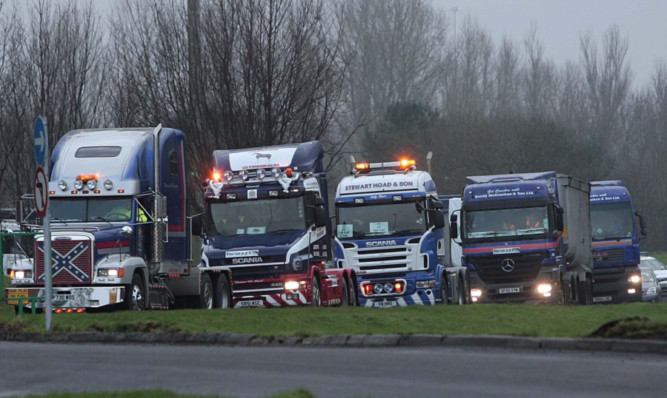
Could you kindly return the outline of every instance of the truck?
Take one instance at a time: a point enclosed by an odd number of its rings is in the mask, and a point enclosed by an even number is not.
[[[159,126],[153,127],[73,130],[64,135],[53,149],[48,185],[52,264],[52,304],[55,312],[81,312],[94,309],[120,307],[131,310],[168,309],[171,305],[181,303],[213,308],[212,283],[216,281],[218,287],[223,286],[221,294],[230,297],[229,270],[218,269],[213,272],[202,271],[192,257],[193,229],[197,230],[198,218],[189,216],[185,137],[182,131]],[[45,297],[44,234],[36,234],[34,242],[34,255],[24,261],[19,261],[11,270],[11,283],[7,291],[8,303],[17,306],[21,297]],[[35,301],[36,310],[45,308],[45,299]],[[24,229],[40,232],[39,225],[24,225]]]
[[[564,174],[549,171],[545,172],[475,176],[467,177],[463,192],[460,214],[450,214],[450,234],[455,239],[460,229],[463,255],[462,261],[470,276],[473,302],[482,303],[497,302],[592,303],[592,261],[590,207],[590,183]]]
[[[629,191],[620,180],[592,181],[590,198],[592,231],[593,261],[593,302],[600,303],[627,302],[635,302],[642,301],[642,288],[641,273],[639,269],[640,257],[639,238],[646,236],[646,227],[642,214],[634,209]]]
[[[434,181],[426,171],[417,170],[415,160],[403,159],[398,161],[377,163],[362,162],[355,164],[352,175],[344,177],[338,185],[335,198],[336,214],[336,247],[335,260],[339,267],[347,267],[356,270],[360,306],[369,307],[388,307],[414,305],[430,305],[450,303],[465,304],[469,298],[469,280],[465,267],[446,267],[444,263],[445,252],[443,206],[438,197]]]
[[[355,275],[351,269],[336,268],[332,260],[332,238],[330,224],[326,174],[323,166],[324,150],[319,141],[262,147],[213,151],[211,176],[204,182],[205,232],[202,248],[202,269],[215,271],[229,269],[233,274],[233,307],[269,307],[355,305],[357,301],[357,292],[354,285]]]

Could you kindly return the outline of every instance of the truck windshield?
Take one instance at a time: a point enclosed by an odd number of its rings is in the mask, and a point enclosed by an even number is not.
[[[631,206],[629,202],[622,202],[618,203],[591,203],[591,220],[593,236],[593,240],[597,241],[602,240],[628,238],[633,236],[633,216]]]
[[[469,239],[474,239],[492,237],[523,235],[538,235],[549,231],[547,207],[529,207],[524,208],[495,209],[491,210],[467,211],[465,214],[465,236]]]
[[[50,214],[52,222],[84,222],[107,221],[128,221],[131,219],[132,207],[132,198],[124,197],[126,198],[89,198],[91,199],[53,198],[50,201]]]
[[[209,223],[214,229],[213,233],[222,236],[251,235],[274,233],[282,233],[292,230],[306,230],[304,198],[303,197],[280,199],[264,199],[234,202],[210,202],[210,216]]]
[[[362,238],[368,238],[380,236],[402,236],[423,234],[426,230],[426,221],[422,203],[406,202],[398,203],[359,206],[351,207],[339,207],[336,234],[339,239]]]

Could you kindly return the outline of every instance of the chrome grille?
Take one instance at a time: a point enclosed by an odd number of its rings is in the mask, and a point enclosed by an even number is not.
[[[546,258],[546,253],[531,253],[529,254],[516,254],[500,255],[477,257],[470,257],[469,262],[473,264],[481,280],[487,284],[498,284],[528,282],[534,280],[537,276],[540,270],[542,260]],[[513,261],[513,268],[510,272],[503,270],[503,261],[508,260]]]

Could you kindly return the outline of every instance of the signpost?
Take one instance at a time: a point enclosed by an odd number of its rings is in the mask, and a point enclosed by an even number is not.
[[[46,118],[39,116],[36,121],[34,131],[34,143],[37,168],[34,185],[34,198],[36,210],[39,216],[43,218],[44,244],[44,266],[45,272],[46,330],[50,331],[52,327],[52,267],[51,244],[50,221],[50,215],[48,203],[48,183],[49,165],[50,161],[48,137],[46,123]]]

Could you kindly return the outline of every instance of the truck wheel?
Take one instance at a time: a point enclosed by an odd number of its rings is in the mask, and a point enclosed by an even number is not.
[[[127,309],[133,311],[140,311],[145,309],[145,296],[143,280],[139,274],[135,273],[133,276],[131,284],[126,291],[126,299]]]
[[[312,283],[312,306],[317,307],[321,306],[321,292],[319,282],[317,276],[313,276]]]
[[[440,290],[441,296],[441,304],[448,304],[447,293],[447,277],[446,273],[443,273],[441,280],[441,286]]]
[[[460,305],[464,305],[466,304],[465,293],[465,289],[464,285],[463,280],[459,278],[457,297],[457,304]]]
[[[231,307],[231,295],[229,283],[227,276],[225,274],[221,274],[218,278],[215,293],[216,293],[215,298],[216,298],[215,303],[216,308],[226,309]]]
[[[213,288],[211,279],[208,273],[204,273],[201,278],[200,287],[200,308],[208,309],[212,309],[214,303]]]
[[[342,280],[341,299],[340,306],[348,306],[349,304],[349,294],[348,283],[345,277],[343,277]]]
[[[356,286],[356,282],[350,281],[348,284],[349,293],[348,294],[348,301],[350,306],[356,306],[358,305],[357,301]]]

